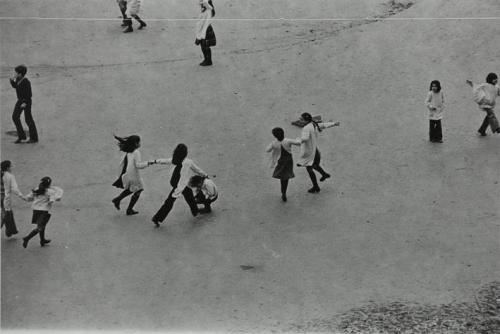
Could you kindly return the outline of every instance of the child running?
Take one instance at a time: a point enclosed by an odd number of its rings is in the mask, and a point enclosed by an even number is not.
[[[139,25],[138,29],[140,30],[147,26],[147,25],[138,15],[140,11],[142,3],[142,0],[126,0],[126,4],[125,8],[129,13],[129,17],[126,17],[126,13],[124,19],[124,24],[127,28],[122,32],[127,33],[128,33],[133,31],[132,24],[132,18],[133,18],[138,21],[140,25]]]
[[[478,103],[480,109],[486,113],[485,117],[482,124],[478,130],[478,133],[482,136],[486,136],[486,130],[489,125],[493,133],[500,133],[500,128],[498,120],[494,112],[494,108],[496,103],[496,97],[500,95],[500,88],[498,85],[498,76],[494,73],[489,73],[486,78],[486,83],[480,84],[474,84],[471,80],[466,80],[467,84],[472,87],[475,101]]]
[[[444,96],[441,90],[441,83],[437,80],[433,80],[430,85],[430,90],[425,101],[427,107],[429,111],[429,138],[431,142],[436,143],[442,143],[442,128],[441,121],[443,116],[444,104]]]
[[[120,211],[120,202],[126,197],[132,194],[128,207],[126,211],[126,215],[134,215],[139,213],[133,209],[141,194],[144,188],[143,182],[138,169],[144,169],[153,163],[146,161],[141,161],[141,155],[139,150],[140,144],[140,136],[134,135],[128,137],[123,137],[114,136],[118,141],[118,145],[121,151],[125,152],[121,165],[121,172],[120,176],[113,184],[114,187],[124,189],[119,196],[113,199],[112,201],[116,209]]]
[[[323,129],[340,125],[340,122],[328,122],[316,123],[308,112],[301,114],[301,120],[307,124],[303,128],[300,140],[301,142],[301,155],[297,166],[305,167],[312,181],[313,187],[308,190],[309,193],[316,193],[320,192],[320,188],[319,188],[314,170],[318,171],[321,175],[321,182],[330,177],[330,174],[326,173],[320,166],[321,156],[317,145],[318,135]]]
[[[45,228],[51,216],[50,212],[53,202],[61,200],[64,191],[59,187],[51,186],[52,179],[47,176],[41,179],[39,186],[35,189],[33,189],[31,193],[24,198],[28,201],[33,201],[32,206],[33,212],[32,219],[32,223],[38,226],[27,235],[27,236],[23,238],[23,247],[26,248],[30,239],[39,233],[40,239],[40,245],[43,246],[51,242],[51,240],[45,238]]]
[[[189,187],[194,188],[194,194],[195,200],[197,204],[203,204],[204,208],[199,210],[200,213],[211,213],[211,204],[217,200],[218,196],[218,191],[216,186],[214,182],[209,178],[198,175],[191,176],[189,183]]]
[[[277,127],[272,129],[272,134],[277,139],[267,146],[266,152],[272,152],[272,157],[271,168],[275,168],[272,177],[280,180],[281,186],[281,197],[283,202],[287,202],[287,198],[286,194],[288,185],[290,179],[295,177],[293,170],[292,145],[300,146],[302,141],[288,138],[285,138],[283,128]]]
[[[12,173],[13,163],[9,160],[5,160],[1,162],[1,207],[2,213],[1,222],[2,228],[5,224],[5,235],[9,237],[18,233],[16,225],[12,208],[12,194],[15,194],[24,200],[23,194],[19,191],[17,183],[15,178]]]
[[[205,177],[209,176],[195,164],[192,160],[187,158],[188,150],[187,146],[181,143],[176,146],[173,152],[172,158],[164,159],[155,159],[153,163],[169,165],[174,165],[170,182],[172,189],[164,203],[153,217],[152,220],[156,228],[166,218],[171,210],[176,199],[182,195],[189,206],[193,216],[197,216],[198,212],[198,208],[192,191],[188,186],[189,180],[193,174],[199,175]]]

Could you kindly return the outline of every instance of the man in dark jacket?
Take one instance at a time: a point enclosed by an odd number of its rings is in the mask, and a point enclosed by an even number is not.
[[[18,99],[15,105],[12,117],[14,123],[16,127],[18,139],[14,143],[21,143],[27,139],[20,120],[21,114],[24,111],[25,120],[29,129],[30,138],[28,143],[38,143],[38,136],[36,127],[31,113],[32,97],[31,85],[29,80],[25,77],[27,72],[27,67],[23,65],[20,65],[15,68],[15,77],[10,79],[11,86],[16,89],[16,93]]]

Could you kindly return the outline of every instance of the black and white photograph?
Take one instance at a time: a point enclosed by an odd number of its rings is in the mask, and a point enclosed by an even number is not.
[[[1,309],[0,328],[1,333],[272,333],[399,334],[500,334],[500,44],[500,0],[0,0]]]

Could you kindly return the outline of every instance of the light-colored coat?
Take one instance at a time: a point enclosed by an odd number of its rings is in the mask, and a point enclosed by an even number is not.
[[[19,191],[17,183],[15,178],[14,175],[9,172],[5,171],[2,180],[4,184],[5,197],[3,202],[4,208],[7,212],[12,210],[12,195],[13,193],[20,197],[24,199],[23,194]]]
[[[185,158],[182,163],[180,174],[180,179],[177,186],[174,190],[172,197],[177,198],[181,195],[185,188],[188,186],[190,178],[194,175],[198,175],[202,176],[207,177],[207,174],[192,161],[191,159]],[[172,158],[166,159],[157,159],[155,160],[157,164],[169,165],[173,165],[171,173],[175,167],[172,163]]]
[[[207,9],[201,12],[200,13],[196,26],[196,32],[195,30],[196,39],[198,40],[202,40],[206,38],[206,34],[208,27],[211,23],[212,13],[212,7],[206,3]]]
[[[284,149],[291,154],[292,152],[292,145],[297,145],[297,146],[301,145],[301,143],[299,139],[295,139],[285,138],[281,142],[277,140],[276,140],[269,144],[267,148],[266,147],[266,152],[270,152],[272,153],[271,158],[271,162],[270,166],[271,168],[275,168],[281,156],[281,147],[283,146]]]
[[[442,91],[436,93],[430,90],[425,101],[425,103],[429,111],[429,119],[434,120],[438,120],[442,119],[443,115],[444,107],[444,96],[442,92]]]
[[[317,148],[318,130],[314,126],[312,121],[303,127],[301,137],[302,144],[301,145],[301,153],[297,164],[304,167],[307,166],[312,166]],[[321,130],[332,127],[338,124],[334,122],[322,122],[317,124]]]
[[[127,159],[127,168],[125,172],[122,176],[122,181],[124,188],[134,192],[144,189],[144,185],[138,169],[145,169],[148,165],[147,161],[141,162],[141,156],[140,152],[137,148],[134,152],[130,153],[126,153]],[[120,167],[122,171],[123,168],[123,158]]]

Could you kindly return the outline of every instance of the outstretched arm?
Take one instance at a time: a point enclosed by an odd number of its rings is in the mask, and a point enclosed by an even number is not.
[[[332,127],[339,126],[340,124],[340,122],[334,122],[328,121],[330,122],[326,122],[318,123],[318,126],[322,129],[324,129]]]

